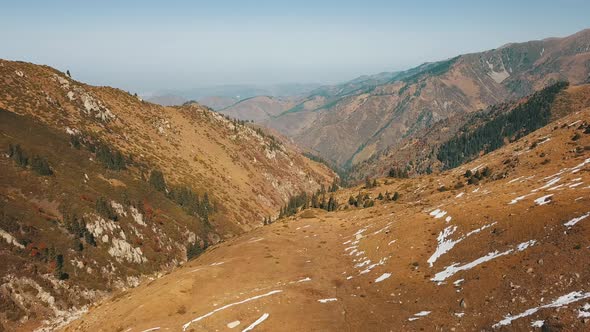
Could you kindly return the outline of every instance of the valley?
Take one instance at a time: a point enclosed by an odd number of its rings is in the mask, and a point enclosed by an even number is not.
[[[588,266],[590,154],[576,148],[590,145],[590,134],[582,134],[590,125],[590,108],[559,120],[507,146],[460,167],[440,174],[407,179],[378,178],[377,187],[369,189],[359,186],[338,191],[339,211],[333,212],[311,209],[210,248],[205,254],[167,275],[144,284],[129,292],[123,292],[91,309],[87,315],[64,330],[128,331],[175,330],[181,331],[244,330],[253,325],[259,331],[272,331],[278,326],[291,331],[333,330],[346,331],[370,330],[379,331],[423,330],[529,330],[543,326],[551,330],[581,331],[588,328],[587,309],[590,299]],[[376,203],[372,208],[357,208],[344,202],[360,193]],[[488,167],[490,174],[476,185],[468,184],[465,174],[468,170],[475,173]],[[399,192],[398,201],[376,199],[378,194]],[[572,140],[577,133],[581,138]]]
[[[256,107],[257,99],[244,100],[220,112],[243,119],[254,120],[289,137],[300,146],[309,150],[337,167],[351,172],[354,180],[362,179],[366,176],[385,175],[387,171],[377,167],[372,161],[394,154],[405,153],[407,142],[421,139],[424,131],[447,119],[470,115],[491,106],[515,101],[562,80],[574,85],[588,83],[590,72],[590,30],[584,30],[567,37],[508,44],[495,49],[477,53],[459,55],[449,59],[423,64],[405,71],[366,76],[338,85],[318,88],[299,100],[297,105],[276,105],[274,114],[268,111],[266,120],[245,111]],[[410,174],[423,173],[424,169],[408,167]]]
[[[6,264],[0,265],[1,327],[12,330],[18,327],[28,331],[42,325],[56,328],[87,309],[88,305],[118,290],[136,286],[147,277],[159,276],[203,252],[207,247],[261,226],[268,220],[277,218],[279,209],[288,198],[303,191],[314,191],[333,182],[335,175],[331,170],[300,155],[297,148],[257,127],[224,117],[198,104],[188,104],[181,107],[163,107],[145,102],[136,96],[118,89],[90,86],[71,79],[68,75],[46,66],[0,60],[0,180],[0,257]]]
[[[251,40],[250,24],[208,37],[234,51],[221,53],[194,47],[196,38],[180,43],[166,34],[163,50],[192,49],[178,54],[140,55],[139,48],[116,59],[134,58],[129,70],[142,69],[133,86],[156,86],[151,75],[166,82],[176,72],[175,87],[154,88],[145,101],[139,93],[84,83],[68,70],[30,62],[0,59],[0,317],[0,331],[103,331],[107,332],[196,331],[586,331],[590,325],[590,28],[564,37],[505,44],[494,49],[458,55],[406,69],[361,76],[338,84],[288,83],[282,72],[297,77],[316,68],[318,76],[345,72],[331,56],[321,71],[308,63],[323,44],[335,47],[346,41],[348,51],[338,56],[360,56],[364,43],[350,50],[348,33],[314,46],[306,33],[284,72],[270,59],[294,44],[275,40],[258,44]],[[107,68],[86,68],[81,75],[103,75]],[[301,30],[308,22],[293,14]],[[251,69],[265,58],[264,71]],[[205,84],[227,77],[226,85]],[[198,81],[201,89],[180,88]],[[111,77],[129,82],[122,72]],[[220,64],[231,61],[232,72]]]

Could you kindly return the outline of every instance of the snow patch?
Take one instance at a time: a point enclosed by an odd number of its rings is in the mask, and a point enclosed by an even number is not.
[[[238,320],[236,321],[234,321],[227,324],[227,327],[231,329],[232,329],[238,326],[239,324],[240,326],[240,321]]]
[[[245,332],[253,330],[257,325],[258,325],[264,321],[269,317],[269,315],[268,313],[264,313],[263,315],[250,325],[241,332]]]
[[[586,303],[585,305],[581,307],[578,311],[578,318],[590,318],[590,303]]]
[[[188,322],[183,325],[183,331],[186,331],[192,323],[196,322],[213,315],[214,314],[218,312],[234,306],[237,305],[245,303],[265,297],[273,295],[282,292],[282,290],[274,290],[267,293],[248,298],[241,301],[236,302],[225,305],[210,312],[204,315],[198,317]]]
[[[558,298],[552,302],[538,307],[531,308],[519,314],[515,315],[506,315],[502,320],[497,323],[493,325],[493,328],[498,328],[504,326],[511,325],[512,322],[518,319],[532,315],[539,311],[543,309],[552,308],[558,308],[590,297],[590,292],[585,293],[578,291],[574,291]]]
[[[537,192],[537,191],[546,189],[553,186],[555,184],[561,180],[561,178],[559,177],[555,177],[557,178],[554,178],[549,181],[543,186],[539,188],[532,190],[532,192]]]
[[[538,206],[545,205],[551,203],[552,199],[550,198],[554,195],[553,194],[549,194],[538,198],[534,200],[535,204],[540,205]]]
[[[412,317],[411,317],[407,320],[412,321],[413,321],[417,320],[422,317],[428,316],[431,312],[432,311],[421,311],[417,313]]]
[[[507,204],[511,205],[516,204],[518,202],[531,195],[532,194],[527,194],[522,196],[516,197],[517,198],[510,200],[512,201]]]
[[[377,283],[387,279],[391,276],[391,273],[383,273],[381,276],[376,279],[375,278],[375,283]]]
[[[440,284],[450,277],[461,271],[469,270],[474,267],[481,264],[492,260],[499,257],[513,253],[515,249],[511,249],[501,252],[497,251],[491,252],[469,263],[462,265],[455,263],[447,267],[442,271],[436,274],[431,280]],[[536,243],[535,239],[518,244],[517,247],[517,251],[522,251],[535,244]]]
[[[318,302],[323,303],[333,302],[337,301],[337,298],[327,298],[325,299],[319,299]]]
[[[570,228],[572,227],[580,221],[590,216],[590,212],[587,213],[581,216],[574,218],[569,221],[563,224],[567,227]]]
[[[474,234],[476,234],[496,224],[496,222],[486,225],[474,230],[459,238],[455,240],[448,239],[457,230],[457,226],[447,226],[444,230],[440,232],[437,238],[438,245],[434,253],[427,261],[431,268],[436,261],[436,260],[449,251],[457,244],[464,240],[466,238]]]

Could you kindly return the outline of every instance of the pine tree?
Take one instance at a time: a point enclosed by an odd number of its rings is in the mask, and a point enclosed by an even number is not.
[[[335,211],[337,209],[338,205],[336,200],[334,196],[332,195],[331,195],[328,202],[326,211]]]
[[[27,167],[28,165],[28,158],[24,152],[19,144],[13,145],[14,144],[9,144],[9,157],[16,161],[19,166],[23,167]]]
[[[331,186],[329,191],[332,192],[336,192],[338,189],[338,183],[337,179],[334,179],[334,180]]]
[[[102,216],[106,218],[111,220],[116,221],[118,220],[118,216],[108,201],[103,197],[99,197],[96,201],[95,206],[97,213]]]
[[[32,170],[43,176],[49,176],[53,174],[53,172],[51,169],[47,160],[37,155],[34,155],[31,161],[31,166]]]
[[[149,183],[157,190],[163,192],[166,190],[166,184],[164,178],[164,176],[162,172],[158,170],[152,170],[150,174],[150,176]]]

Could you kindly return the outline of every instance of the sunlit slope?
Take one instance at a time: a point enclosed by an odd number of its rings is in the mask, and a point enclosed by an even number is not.
[[[244,329],[252,324],[257,331],[329,331],[533,330],[541,327],[577,331],[587,329],[590,297],[589,243],[590,227],[590,109],[565,117],[517,141],[461,167],[439,174],[404,180],[380,179],[377,187],[369,190],[359,187],[337,192],[340,210],[329,213],[318,210],[310,210],[219,245],[176,271],[102,303],[65,329],[93,331],[103,330],[140,331],[151,329],[190,331]],[[367,195],[376,205],[365,209],[343,206],[351,195],[356,197],[359,193]],[[398,201],[377,200],[378,193],[400,193]]]

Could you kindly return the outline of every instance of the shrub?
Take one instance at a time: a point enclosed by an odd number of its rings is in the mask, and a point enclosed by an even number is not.
[[[113,170],[122,170],[126,168],[126,164],[125,159],[120,151],[117,150],[113,151],[106,145],[100,143],[96,148],[96,156],[99,161],[107,168]]]
[[[116,213],[112,207],[106,199],[102,197],[99,197],[96,201],[95,207],[98,214],[106,218],[115,221],[119,220],[118,219],[118,217]]]
[[[13,145],[14,144],[9,144],[9,157],[16,161],[19,166],[23,167],[27,167],[28,165],[28,158],[22,149],[19,144]]]
[[[187,248],[187,260],[190,260],[201,255],[204,251],[204,249],[200,247],[201,246],[197,243],[190,245]]]
[[[150,174],[150,176],[149,183],[157,190],[163,192],[166,190],[166,185],[163,173],[161,171],[157,170],[152,170]]]
[[[388,173],[388,176],[394,178],[408,178],[409,176],[407,171],[399,168],[391,168]]]
[[[53,174],[53,172],[50,167],[48,162],[46,159],[36,155],[32,158],[31,162],[31,166],[32,170],[43,176],[49,176]]]

